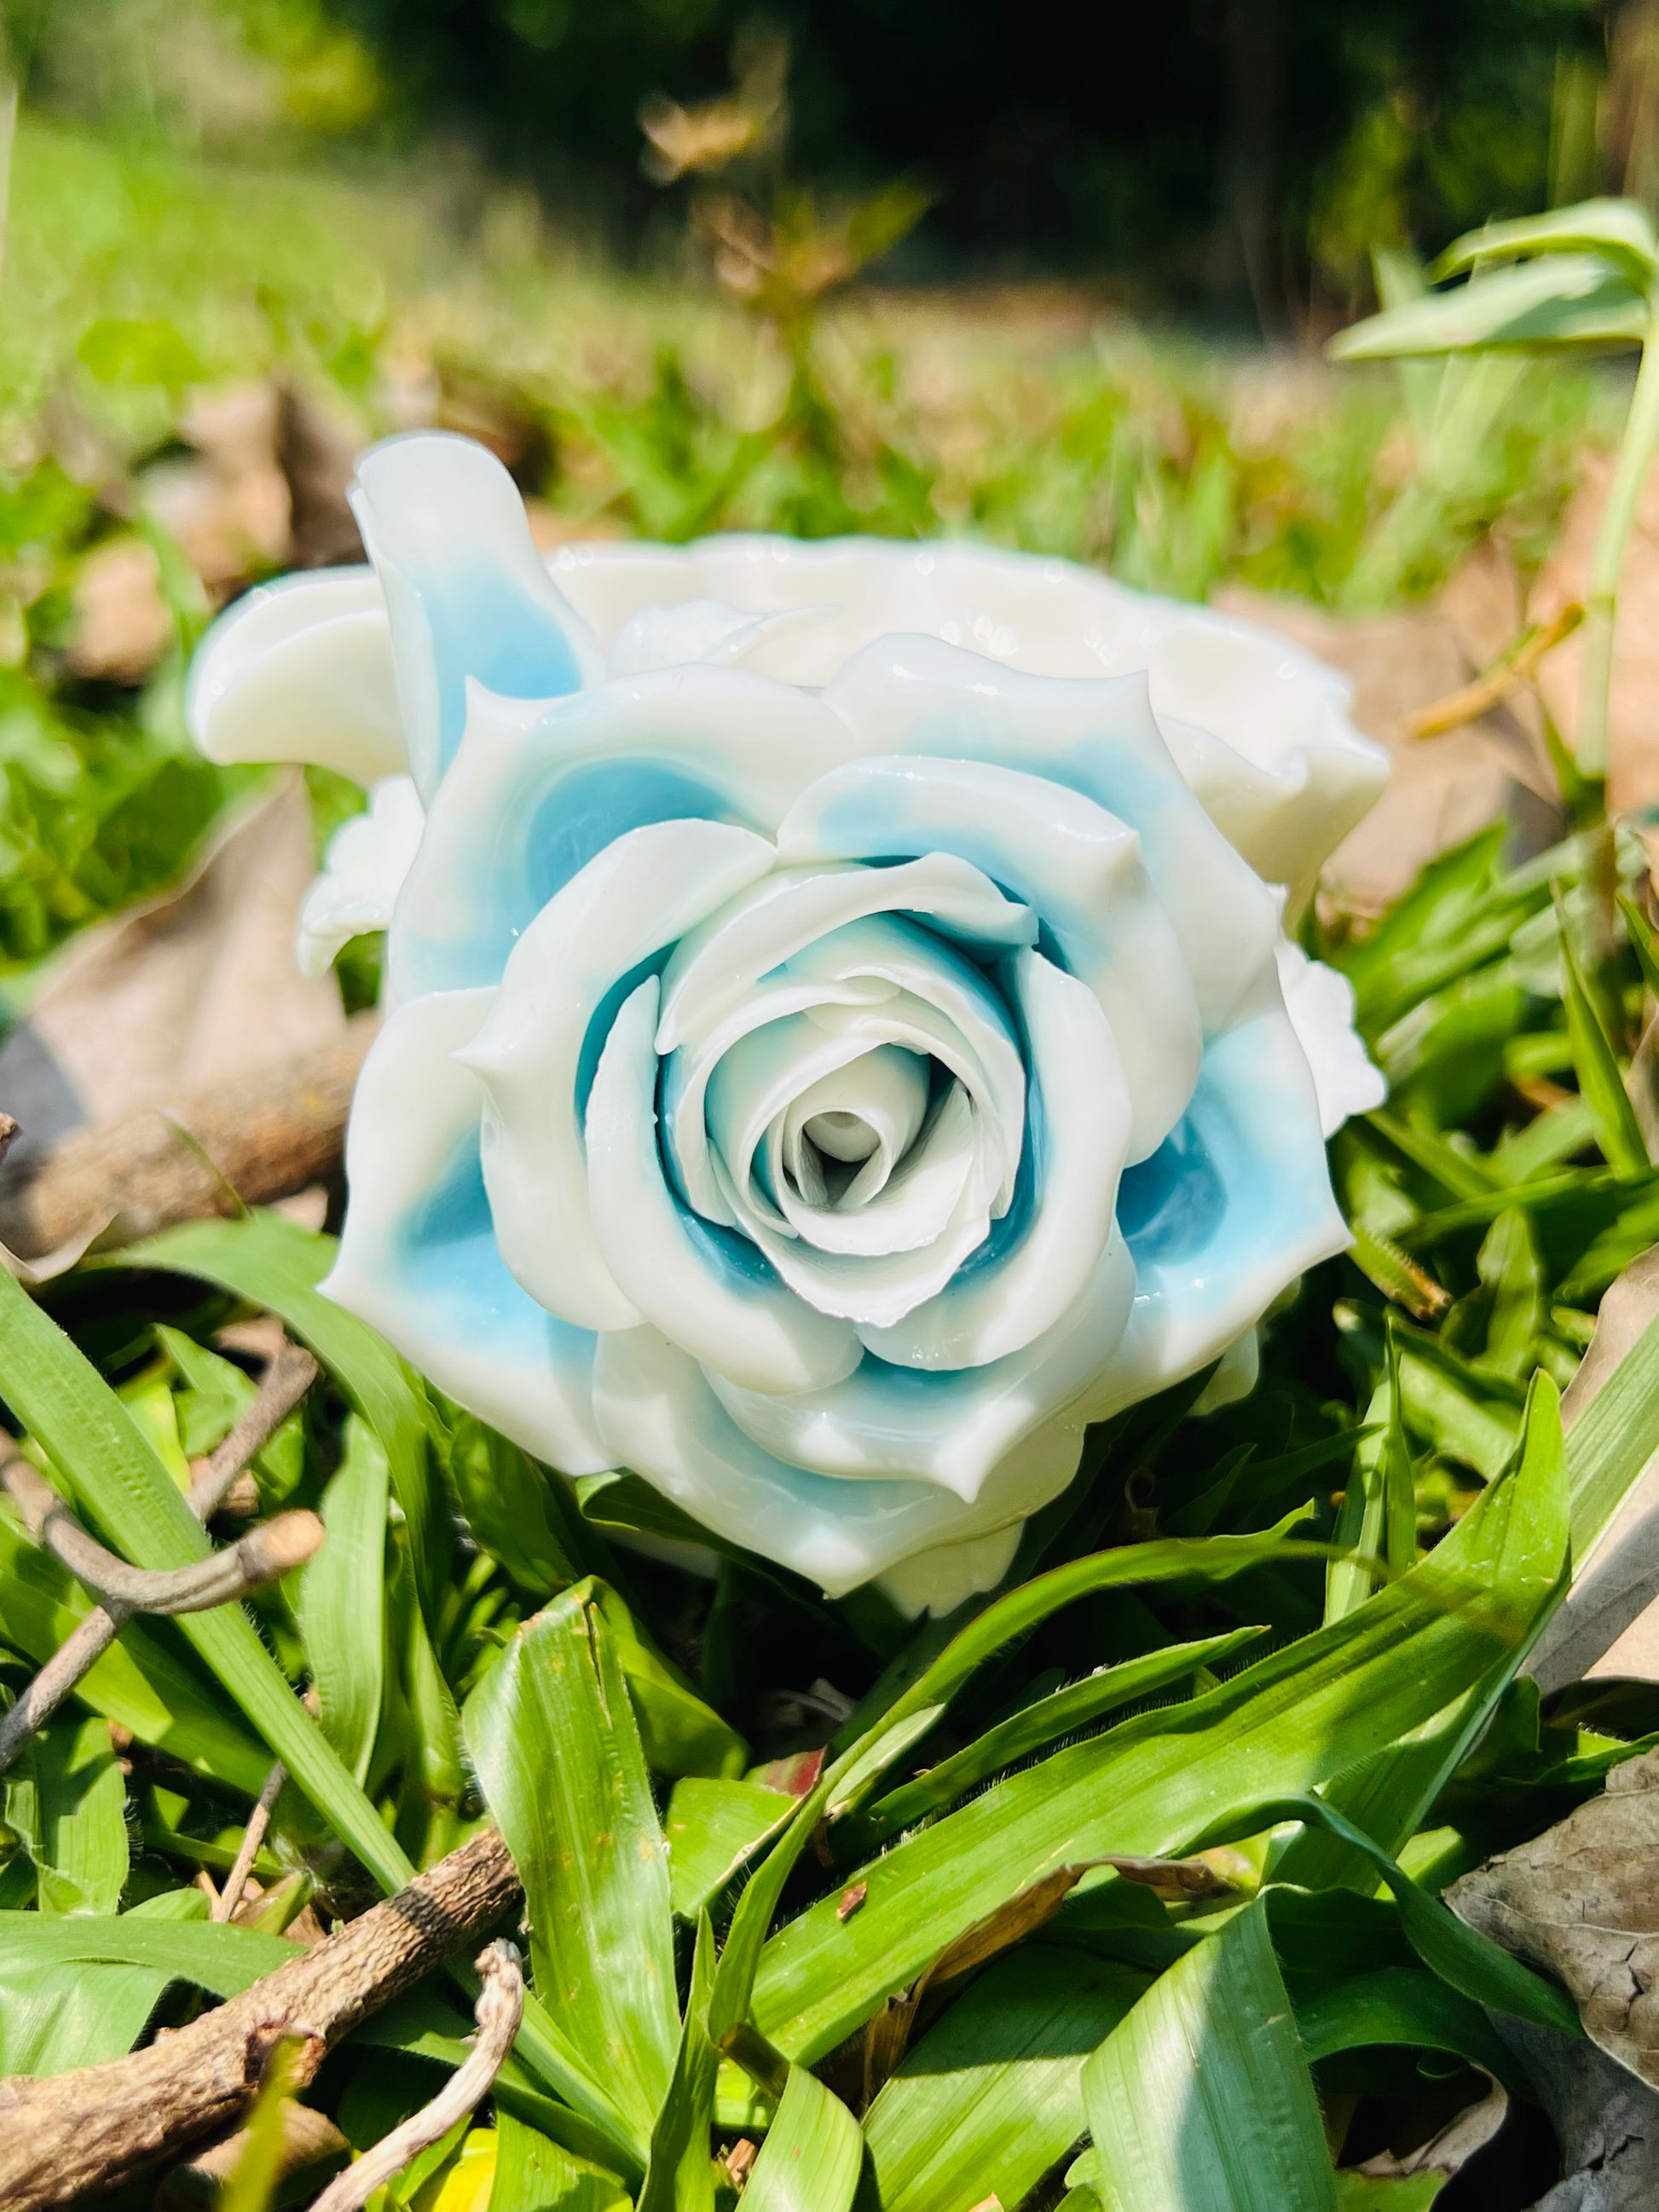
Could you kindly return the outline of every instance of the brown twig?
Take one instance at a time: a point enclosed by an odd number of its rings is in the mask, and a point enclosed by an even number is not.
[[[278,1796],[286,1781],[286,1768],[281,1761],[275,1763],[246,1825],[242,1843],[210,1916],[214,1921],[229,1922],[234,1916],[262,1844]]]
[[[118,1605],[127,1611],[174,1615],[212,1609],[274,1581],[313,1556],[324,1540],[323,1524],[315,1514],[305,1510],[282,1514],[188,1567],[167,1570],[139,1570],[109,1551],[82,1526],[56,1492],[24,1457],[15,1455],[0,1463],[0,1480],[16,1504],[29,1537],[54,1556],[105,1605]]]
[[[1581,625],[1584,618],[1584,607],[1575,602],[1567,605],[1547,625],[1528,627],[1488,671],[1467,685],[1401,718],[1400,727],[1407,738],[1425,738],[1445,733],[1486,714],[1511,690],[1528,679],[1544,658]]]
[[[130,1242],[182,1219],[234,1213],[236,1204],[265,1204],[324,1179],[338,1169],[351,1092],[380,1020],[372,1012],[354,1018],[343,1035],[325,1047],[276,1066],[250,1072],[175,1103],[167,1112],[148,1110],[103,1128],[73,1133],[55,1146],[25,1180],[0,1196],[0,1243],[27,1261],[73,1245],[90,1234],[108,1245]]]
[[[336,2177],[315,2200],[311,2212],[358,2212],[373,2193],[472,2111],[489,2090],[516,2035],[523,2011],[524,1989],[519,1952],[509,1942],[499,1941],[488,1946],[475,1963],[484,1984],[475,2006],[477,2037],[471,2054],[435,2096]]]
[[[0,2203],[9,2212],[46,2212],[115,2187],[235,2124],[253,2104],[272,2046],[284,2038],[298,2041],[296,2087],[310,2081],[326,2053],[357,2024],[408,1989],[512,1909],[520,1894],[512,1862],[498,1833],[489,1829],[312,1950],[300,1954],[240,1995],[126,2058],[40,2080],[20,2077],[0,2084]]]
[[[188,1503],[199,1520],[208,1519],[247,1459],[256,1455],[300,1401],[319,1371],[310,1354],[284,1340],[246,1412],[202,1468],[191,1485]],[[28,1738],[47,1721],[109,1647],[132,1614],[119,1603],[100,1607],[86,1616],[0,1718],[0,1773],[3,1771]]]

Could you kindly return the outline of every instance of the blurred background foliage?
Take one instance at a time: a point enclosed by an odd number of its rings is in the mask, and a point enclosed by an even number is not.
[[[1492,532],[1523,579],[1543,557],[1586,444],[1611,442],[1625,399],[1621,368],[1506,368],[1436,427],[1394,370],[1328,372],[1316,342],[1371,299],[1371,246],[1426,254],[1468,224],[1599,188],[1659,191],[1659,3],[1192,0],[1137,15],[807,0],[759,13],[742,0],[3,0],[13,82],[19,87],[0,343],[0,969],[26,969],[77,926],[171,878],[231,787],[188,751],[179,688],[190,643],[216,607],[259,576],[356,552],[339,489],[364,439],[432,422],[482,435],[513,469],[546,544],[580,532],[684,538],[720,527],[976,536],[1087,560],[1134,584],[1201,599],[1235,581],[1362,614],[1429,594]]]

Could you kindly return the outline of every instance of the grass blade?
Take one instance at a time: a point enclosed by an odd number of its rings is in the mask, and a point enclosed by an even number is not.
[[[743,2199],[748,2212],[850,2212],[860,2177],[865,2144],[860,2128],[847,2107],[808,2070],[793,2066],[775,2118],[753,2169]]]
[[[1082,2069],[1083,2094],[1095,2148],[1093,2185],[1110,2212],[1336,2212],[1336,2191],[1317,2100],[1260,1903],[1237,1913],[1159,1978]]]
[[[7,1272],[0,1268],[0,1393],[36,1437],[82,1502],[129,1559],[143,1568],[168,1568],[189,1565],[208,1555],[209,1540],[177,1486],[121,1403],[76,1347]],[[295,1782],[386,1889],[402,1887],[415,1871],[362,1791],[294,1694],[246,1613],[236,1605],[182,1618],[179,1626]]]

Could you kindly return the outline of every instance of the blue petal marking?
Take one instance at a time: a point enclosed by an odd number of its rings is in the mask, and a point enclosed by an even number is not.
[[[461,1137],[443,1174],[400,1223],[391,1241],[388,1260],[406,1294],[442,1314],[457,1335],[488,1340],[497,1352],[557,1366],[592,1365],[594,1334],[549,1314],[522,1289],[501,1258],[483,1176],[478,1135],[474,1129]]]
[[[1157,1150],[1146,1161],[1125,1169],[1120,1181],[1117,1219],[1137,1264],[1175,1264],[1194,1256],[1213,1240],[1229,1206],[1229,1194],[1190,1109]]]
[[[469,675],[500,696],[520,700],[567,695],[580,687],[580,670],[570,641],[545,603],[532,596],[509,568],[475,549],[465,561],[447,563],[440,575],[425,580],[404,571],[419,598],[428,627],[440,688],[440,775],[459,748],[465,718],[465,684]]]

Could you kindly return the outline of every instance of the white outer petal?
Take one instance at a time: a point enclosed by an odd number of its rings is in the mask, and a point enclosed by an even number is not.
[[[484,1085],[483,1162],[502,1255],[516,1279],[545,1309],[581,1326],[596,1329],[635,1327],[642,1315],[618,1287],[602,1252],[592,1218],[577,1079],[587,1031],[608,993],[629,971],[769,870],[775,855],[769,841],[730,825],[689,819],[647,825],[611,842],[545,906],[513,950],[489,1018],[462,1056]]]
[[[595,1413],[610,1451],[716,1533],[807,1576],[831,1595],[839,1595],[920,1552],[984,1536],[1022,1521],[1061,1491],[1075,1472],[1083,1431],[1062,1422],[1033,1436],[999,1468],[973,1505],[924,1482],[841,1483],[785,1466],[750,1442],[726,1414],[694,1361],[651,1328],[602,1335],[595,1358]]]
[[[835,615],[835,609],[807,607],[756,617],[719,601],[698,599],[660,607],[646,607],[628,619],[611,642],[607,658],[607,673],[613,678],[644,673],[694,662],[726,667],[747,661],[765,641],[810,628]]]
[[[745,1391],[709,1370],[705,1377],[738,1426],[771,1455],[804,1469],[847,1480],[908,1478],[947,1488],[968,1504],[976,1500],[989,1478],[1036,1430],[1068,1418],[1080,1431],[1084,1415],[1073,1412],[1114,1357],[1130,1319],[1135,1288],[1133,1267],[1122,1238],[1115,1235],[1090,1281],[1061,1320],[1031,1346],[984,1366],[945,1373],[898,1369],[869,1358],[848,1380],[827,1390],[781,1398]]]
[[[324,766],[364,784],[408,771],[395,691],[390,634],[380,583],[367,566],[301,574],[250,590],[215,622],[198,647],[191,666],[185,697],[186,721],[198,749],[218,763],[293,761]]]
[[[493,993],[474,990],[416,1000],[392,1013],[372,1047],[357,1085],[345,1148],[349,1206],[334,1267],[322,1286],[326,1295],[374,1327],[441,1389],[533,1454],[575,1475],[607,1471],[613,1464],[594,1427],[590,1390],[594,1340],[542,1312],[508,1275],[488,1232],[461,1245],[419,1242],[421,1219],[477,1127],[482,1097],[477,1080],[453,1058],[486,1016]],[[408,1240],[415,1234],[421,1264],[412,1266]]]
[[[388,927],[397,896],[417,853],[425,817],[412,779],[398,775],[382,779],[370,788],[368,810],[346,822],[330,841],[322,872],[308,889],[299,916],[295,958],[302,974],[315,976],[325,973],[337,952],[353,936]]]
[[[656,1140],[656,1056],[652,1046],[660,990],[654,976],[641,983],[620,1010],[601,1055],[586,1114],[586,1141],[592,1216],[600,1249],[622,1292],[668,1338],[697,1359],[708,1360],[752,1389],[787,1391],[823,1387],[842,1378],[859,1363],[859,1347],[852,1329],[812,1310],[777,1282],[757,1254],[753,1277],[720,1263],[696,1243],[692,1217],[683,1212],[665,1185]]]
[[[1076,677],[1148,672],[1152,704],[1183,772],[1218,826],[1264,879],[1288,883],[1299,906],[1323,860],[1376,800],[1388,776],[1387,756],[1353,727],[1347,678],[1251,620],[1135,591],[1065,560],[963,545],[909,545],[855,538],[807,544],[781,537],[731,535],[677,548],[629,544],[564,545],[549,558],[553,575],[604,641],[641,607],[710,596],[750,612],[831,604],[836,616],[812,630],[762,644],[752,665],[784,680],[823,686],[852,655],[895,629],[925,633],[1032,674]]]
[[[1314,962],[1291,940],[1281,939],[1275,957],[1286,1012],[1312,1072],[1323,1135],[1328,1139],[1352,1116],[1381,1107],[1388,1096],[1387,1080],[1370,1060],[1354,1023],[1355,994],[1348,978],[1324,963]]]

